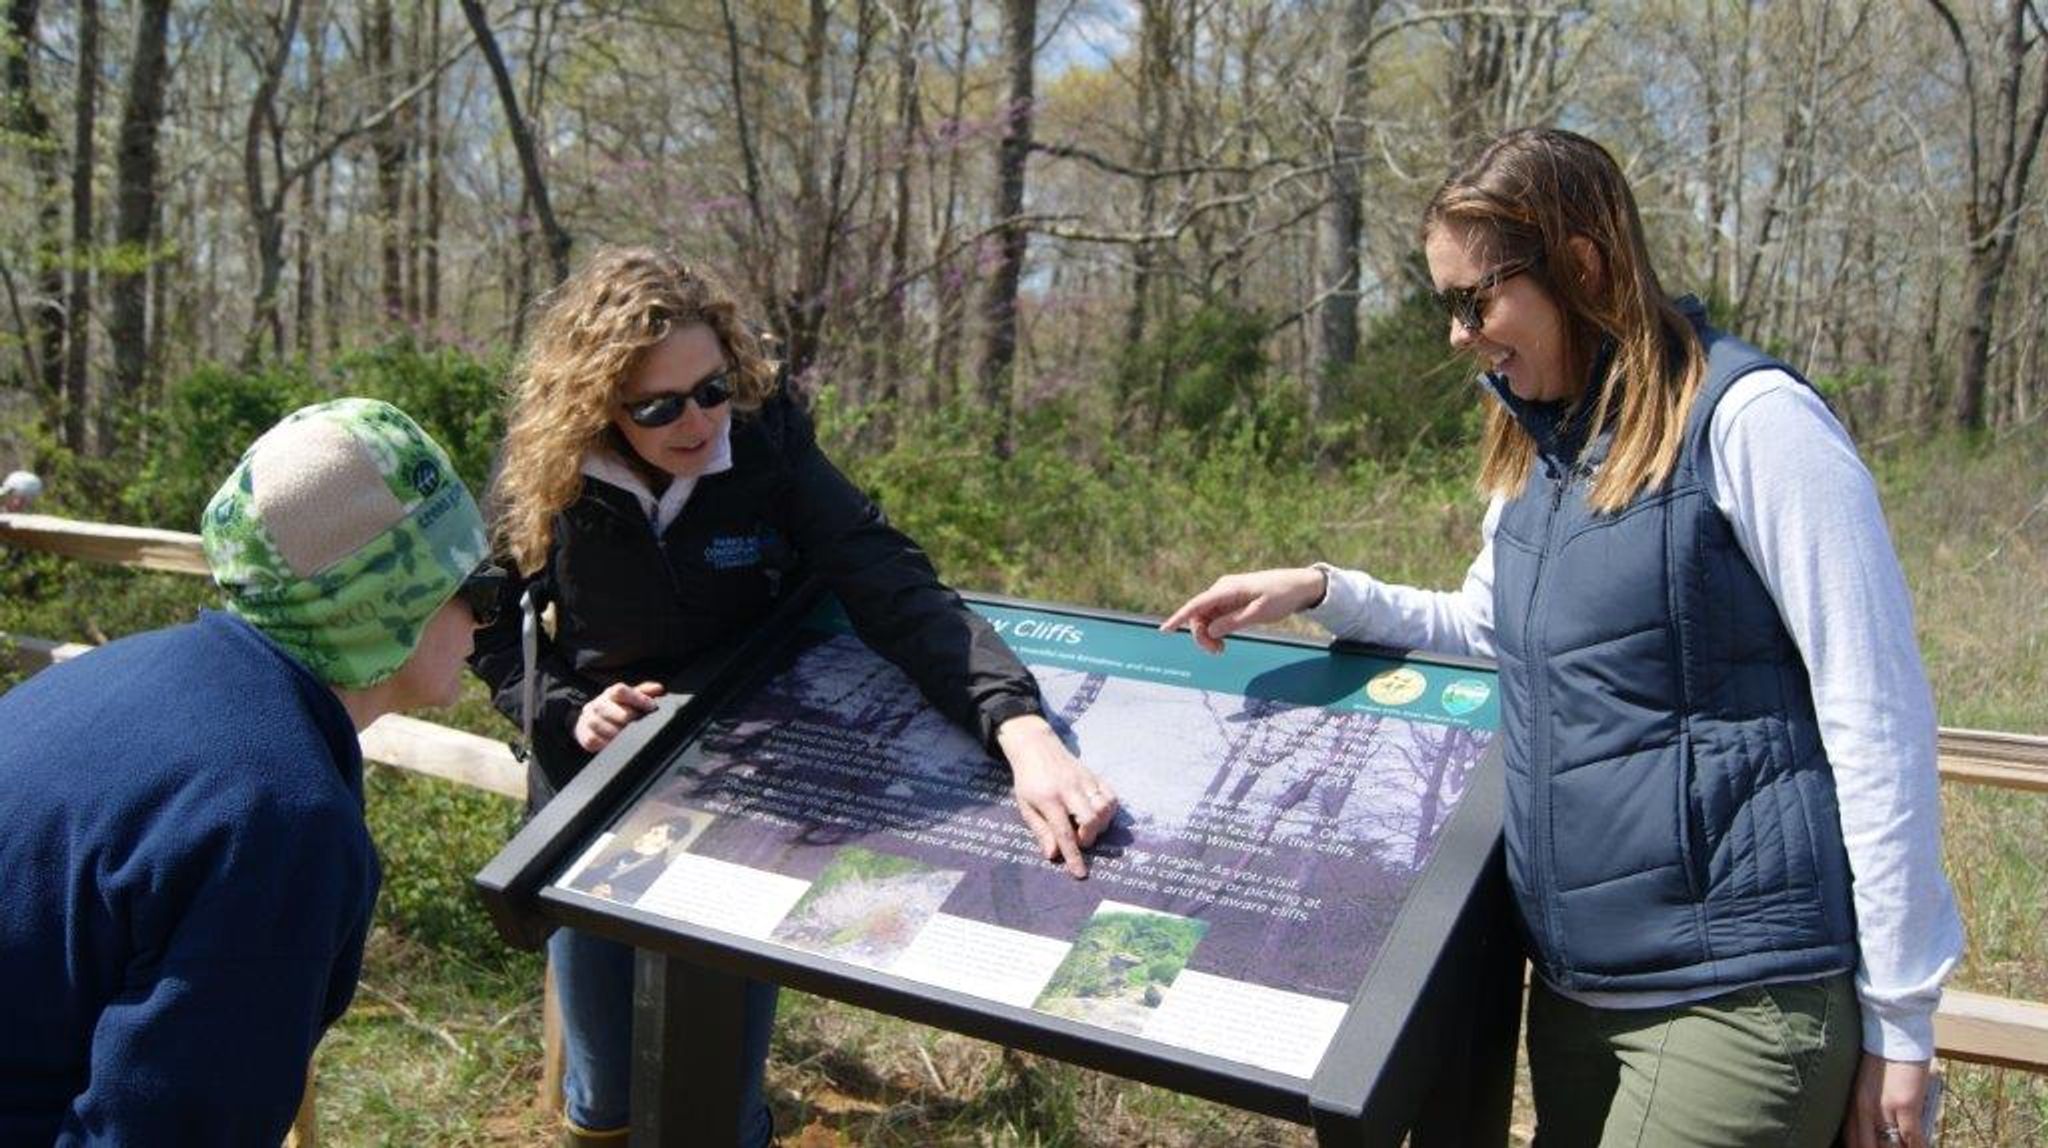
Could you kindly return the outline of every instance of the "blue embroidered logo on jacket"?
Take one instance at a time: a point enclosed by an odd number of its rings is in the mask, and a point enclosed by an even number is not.
[[[762,538],[758,535],[714,536],[704,551],[705,560],[715,569],[726,570],[758,565],[762,559]]]

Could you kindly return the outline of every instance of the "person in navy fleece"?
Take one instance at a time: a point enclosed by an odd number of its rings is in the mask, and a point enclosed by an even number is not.
[[[404,414],[383,403],[345,398],[298,411],[256,441],[207,508],[201,534],[228,607],[183,626],[132,636],[43,671],[0,699],[0,1145],[278,1145],[292,1122],[315,1043],[353,996],[380,874],[364,822],[359,731],[385,712],[454,701],[475,626],[497,597],[480,515],[443,451]]]

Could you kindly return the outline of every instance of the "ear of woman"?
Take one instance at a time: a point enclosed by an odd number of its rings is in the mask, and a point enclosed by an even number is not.
[[[1582,294],[1596,294],[1603,288],[1605,276],[1604,262],[1598,248],[1590,238],[1582,235],[1573,235],[1567,240],[1566,245],[1571,257],[1577,284]]]

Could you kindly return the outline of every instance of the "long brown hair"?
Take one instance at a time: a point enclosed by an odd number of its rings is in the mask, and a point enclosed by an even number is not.
[[[1573,412],[1596,427],[1614,426],[1613,442],[1588,499],[1594,508],[1611,513],[1667,481],[1676,463],[1688,414],[1705,373],[1702,349],[1691,325],[1666,296],[1651,265],[1637,204],[1620,167],[1606,150],[1588,138],[1559,129],[1520,129],[1496,138],[1447,180],[1429,200],[1420,230],[1425,239],[1439,228],[1451,228],[1477,241],[1498,263],[1529,261],[1531,274],[1564,312],[1569,378],[1584,379],[1603,344],[1613,348],[1605,380],[1591,409]],[[1513,496],[1523,488],[1535,460],[1535,442],[1503,405],[1493,401],[1485,424],[1479,485],[1489,495]],[[1597,253],[1598,266],[1588,266],[1573,240]]]
[[[541,312],[512,383],[506,443],[490,493],[495,544],[525,575],[535,573],[546,562],[554,518],[581,493],[581,460],[612,426],[611,411],[619,390],[648,350],[674,330],[701,323],[711,328],[723,348],[735,386],[734,405],[740,411],[756,410],[775,390],[775,372],[739,314],[736,298],[715,279],[671,254],[653,248],[602,248],[540,302]]]

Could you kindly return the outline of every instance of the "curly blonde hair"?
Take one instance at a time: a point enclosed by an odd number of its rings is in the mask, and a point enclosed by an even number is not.
[[[754,411],[774,392],[776,375],[752,331],[740,318],[736,298],[714,278],[667,252],[641,247],[604,247],[595,252],[579,269],[540,302],[540,314],[512,382],[506,442],[490,492],[495,545],[527,576],[544,566],[552,541],[553,520],[581,494],[583,457],[610,431],[616,397],[647,351],[674,330],[701,323],[713,330],[730,365],[737,411]]]

